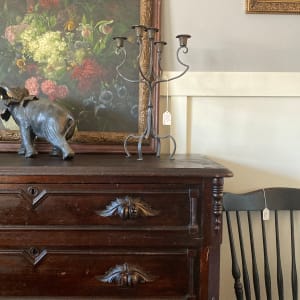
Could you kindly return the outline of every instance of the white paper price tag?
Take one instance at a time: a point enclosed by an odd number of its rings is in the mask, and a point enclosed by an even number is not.
[[[163,125],[171,125],[171,121],[172,117],[170,112],[169,111],[165,111],[163,114]]]
[[[263,211],[263,219],[264,221],[268,221],[270,218],[270,210],[267,208],[266,207]]]

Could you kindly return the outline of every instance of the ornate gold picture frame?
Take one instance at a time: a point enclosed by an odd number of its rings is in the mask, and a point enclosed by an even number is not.
[[[79,124],[78,129],[70,142],[75,152],[122,152],[124,139],[130,134],[137,134],[143,132],[146,126],[147,90],[144,85],[125,83],[117,75],[116,68],[120,59],[115,53],[115,47],[112,36],[128,36],[128,63],[123,70],[130,78],[138,78],[139,74],[136,65],[136,59],[138,55],[138,48],[135,43],[135,34],[131,27],[133,25],[142,24],[148,27],[160,28],[160,0],[0,0],[0,83],[11,87],[18,86],[25,86],[33,94],[41,98],[48,98],[52,101],[57,101],[68,108],[74,115]],[[6,122],[0,119],[0,152],[16,151],[20,143],[20,132],[13,122]],[[157,114],[158,89],[154,94],[154,121],[157,127]],[[145,152],[153,152],[154,142],[150,139],[145,142]],[[50,42],[42,43],[51,37],[57,43],[61,43],[61,47],[51,47]],[[49,148],[48,144],[38,141],[38,150],[43,151]],[[41,44],[39,47],[32,47],[31,40]],[[58,93],[61,89],[65,93]],[[144,57],[145,62],[149,57]]]
[[[249,13],[255,13],[276,14],[299,14],[300,12],[300,0],[277,0],[279,1],[273,0],[246,0],[246,12]]]

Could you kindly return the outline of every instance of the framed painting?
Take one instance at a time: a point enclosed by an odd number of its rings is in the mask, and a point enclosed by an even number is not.
[[[56,101],[70,110],[77,121],[77,131],[70,142],[75,152],[123,152],[123,142],[127,135],[143,132],[146,125],[147,89],[137,83],[127,82],[117,74],[116,68],[121,59],[115,54],[114,36],[127,36],[127,59],[122,71],[129,78],[139,78],[137,63],[138,48],[135,42],[135,33],[130,26],[138,24],[160,28],[160,0],[0,0],[0,84],[10,87],[26,87],[31,95],[35,95],[39,98],[47,98],[51,101]],[[0,151],[14,151],[19,147],[20,139],[19,130],[13,121],[0,120]],[[153,100],[154,108],[154,121],[157,127],[157,111],[158,91],[155,91]],[[154,148],[153,141],[146,140],[145,152],[152,152]],[[37,144],[39,150],[48,149],[46,144],[41,141]],[[148,62],[147,53],[142,59]]]
[[[300,12],[300,0],[246,0],[247,12],[248,13],[266,13],[270,14],[272,13],[285,14],[283,13],[290,14],[299,14]]]

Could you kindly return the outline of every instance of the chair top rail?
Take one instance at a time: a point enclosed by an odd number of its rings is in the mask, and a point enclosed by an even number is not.
[[[223,206],[224,210],[229,211],[255,211],[262,210],[266,207],[271,210],[300,210],[300,188],[274,187],[271,188],[259,189],[251,192],[239,194],[224,192],[223,202]]]

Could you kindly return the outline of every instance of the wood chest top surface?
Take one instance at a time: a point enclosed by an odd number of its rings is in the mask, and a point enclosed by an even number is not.
[[[0,176],[15,175],[61,175],[82,176],[86,175],[109,176],[129,176],[136,177],[145,176],[190,177],[232,177],[231,171],[219,164],[201,155],[176,155],[174,160],[170,160],[168,156],[162,156],[158,158],[153,155],[145,155],[143,161],[138,161],[135,156],[127,158],[122,154],[76,154],[73,160],[64,161],[59,157],[52,157],[47,154],[39,154],[36,158],[27,159],[15,153],[0,153]]]

